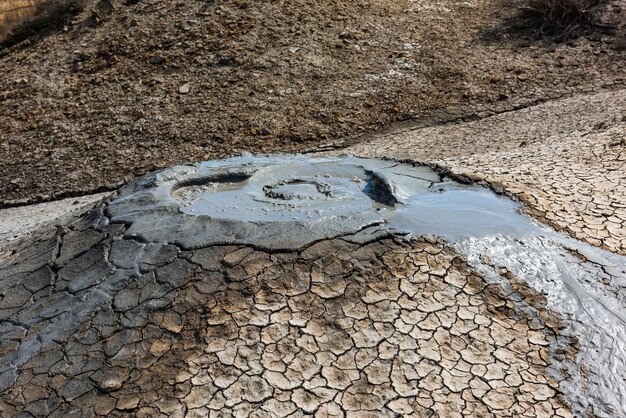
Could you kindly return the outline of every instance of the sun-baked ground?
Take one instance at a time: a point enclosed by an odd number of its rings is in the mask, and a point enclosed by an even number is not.
[[[125,225],[104,223],[100,209],[83,220],[0,253],[0,290],[8,296],[0,300],[0,318],[4,320],[0,350],[0,415],[16,416],[22,413],[44,417],[69,416],[160,417],[254,416],[351,417],[407,416],[464,417],[487,416],[572,417],[558,381],[547,369],[576,356],[577,342],[561,332],[565,326],[545,305],[545,300],[528,286],[508,276],[509,291],[470,271],[462,258],[451,249],[434,241],[379,239],[363,245],[340,239],[324,240],[295,252],[267,252],[244,246],[211,246],[190,251],[174,245],[140,243],[124,235]]]

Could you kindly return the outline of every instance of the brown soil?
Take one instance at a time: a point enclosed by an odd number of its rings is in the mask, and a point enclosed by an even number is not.
[[[106,0],[88,6],[65,31],[0,51],[0,200],[37,199],[93,191],[154,169],[178,163],[223,157],[245,151],[266,152],[303,150],[345,137],[356,138],[403,121],[412,121],[439,109],[460,109],[454,116],[465,116],[488,110],[506,110],[583,87],[610,83],[625,78],[624,53],[611,34],[596,32],[560,43],[533,39],[531,30],[513,30],[508,26],[522,2],[429,0],[418,2],[405,0],[263,1],[226,0],[173,2],[115,1],[110,12]]]

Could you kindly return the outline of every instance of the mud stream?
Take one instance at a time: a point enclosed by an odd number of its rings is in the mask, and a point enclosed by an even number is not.
[[[470,265],[489,279],[499,282],[501,277],[493,266],[503,267],[525,281],[547,298],[547,307],[560,315],[570,327],[563,332],[577,336],[580,340],[579,364],[565,364],[553,365],[552,371],[567,395],[576,416],[585,416],[592,411],[599,416],[626,416],[626,262],[626,258],[591,246],[554,231],[521,214],[518,203],[477,186],[463,186],[447,181],[432,186],[429,192],[416,194],[404,205],[396,209],[390,224],[399,230],[405,229],[416,235],[433,234],[445,238],[461,253],[467,257]],[[585,365],[586,383],[581,375],[580,364]],[[571,375],[570,379],[564,379],[564,374]]]
[[[548,307],[568,323],[565,333],[576,336],[581,343],[577,364],[569,364],[564,360],[549,367],[568,397],[575,415],[582,416],[592,412],[599,416],[626,416],[626,258],[591,246],[554,231],[521,214],[519,203],[481,187],[459,184],[428,168],[389,161],[348,157],[328,158],[309,158],[298,156],[271,156],[267,157],[242,157],[174,168],[145,178],[108,205],[114,220],[132,223],[131,234],[149,242],[158,241],[164,236],[184,247],[225,243],[244,243],[272,249],[298,248],[320,239],[345,236],[364,241],[379,234],[392,232],[407,236],[435,235],[446,240],[468,259],[470,265],[489,280],[502,282],[501,268],[508,270],[529,284],[546,298]]]

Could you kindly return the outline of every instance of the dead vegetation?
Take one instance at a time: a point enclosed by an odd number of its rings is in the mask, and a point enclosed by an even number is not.
[[[594,6],[598,5],[603,0],[532,0],[530,8],[544,16],[547,21],[562,21],[572,19],[577,19],[584,18]]]
[[[84,0],[55,0],[53,1],[28,1],[21,5],[17,2],[10,3],[16,6],[10,10],[0,22],[0,49],[12,46],[28,38],[38,35],[44,35],[59,29],[69,22],[70,17],[83,10]]]
[[[527,18],[531,21],[535,21],[537,25],[537,33],[538,37],[547,36],[557,36],[568,38],[597,25],[594,18],[594,11],[606,0],[530,0],[529,6],[523,9]]]

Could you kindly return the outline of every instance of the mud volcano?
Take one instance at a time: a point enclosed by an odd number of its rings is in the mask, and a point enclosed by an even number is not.
[[[307,158],[299,156],[243,157],[174,168],[138,179],[76,221],[0,250],[0,416],[338,416],[556,416],[618,416],[625,413],[624,350],[624,258],[582,244],[544,228],[518,213],[518,204],[483,188],[456,183],[427,168],[391,161],[351,158]]]
[[[120,196],[108,206],[112,222],[131,225],[126,234],[145,242],[171,242],[186,248],[211,245],[243,244],[265,249],[294,251],[315,241],[358,233],[368,228],[386,223],[387,209],[415,194],[428,191],[432,184],[439,182],[440,176],[429,168],[398,164],[387,161],[350,158],[330,159],[307,159],[303,157],[244,157],[221,161],[203,163],[197,166],[177,167],[139,181],[120,192]]]

